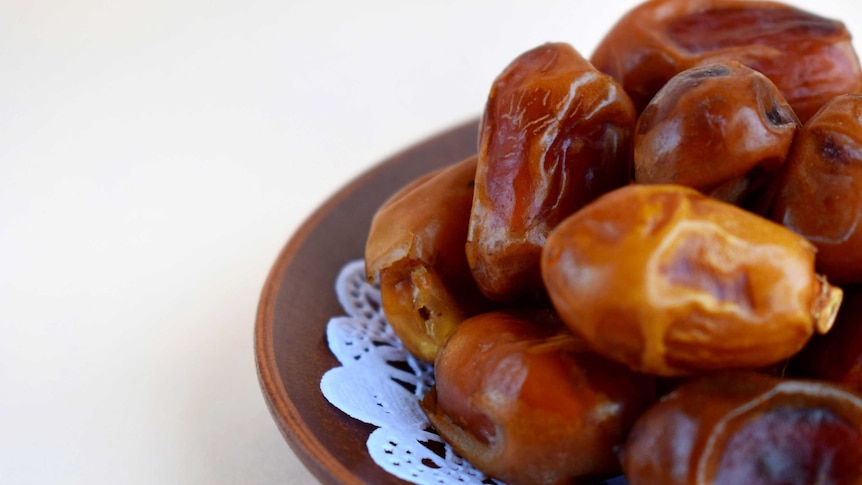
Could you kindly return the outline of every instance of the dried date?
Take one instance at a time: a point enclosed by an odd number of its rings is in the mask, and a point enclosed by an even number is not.
[[[626,479],[630,485],[741,485],[809,485],[813,484],[862,485],[862,396],[847,389],[822,382],[781,379],[753,373],[729,373],[700,378],[685,384],[668,395],[639,418],[623,448],[622,459]]]
[[[508,310],[482,314],[464,321],[455,331],[439,353],[435,366],[435,389],[424,398],[423,406],[430,421],[443,438],[479,469],[512,485],[559,485],[575,483],[618,473],[620,468],[616,453],[634,420],[653,402],[653,378],[632,373],[623,366],[597,355],[563,326],[552,312],[541,310]]]
[[[765,218],[678,185],[633,185],[610,192],[565,220],[549,237],[542,258],[543,275],[552,303],[568,326],[586,339],[597,352],[624,363],[637,371],[667,376],[682,375],[732,368],[754,369],[771,365],[798,352],[816,330],[824,334],[832,325],[843,293],[814,272],[815,249],[804,238]]]
[[[763,75],[732,60],[689,69],[673,77],[654,97],[638,120],[634,138],[634,170],[636,182],[651,184],[678,184],[694,188],[708,195],[762,214],[769,210],[774,180],[784,164],[799,126],[798,118],[773,83]]]
[[[464,252],[477,160],[475,156],[420,178],[393,195],[375,214],[366,243],[365,256],[368,281],[379,281],[384,315],[407,349],[421,360],[433,361],[442,343],[463,319],[490,308],[490,302],[483,297],[472,277]]]
[[[623,85],[640,112],[667,81],[678,73],[702,63],[724,60],[735,60],[762,73],[772,80],[793,108],[800,120],[804,122],[833,96],[862,90],[862,72],[847,29],[843,23],[777,2],[728,0],[658,0],[644,3],[629,12],[611,29],[592,55],[591,60],[597,68],[611,75]]]
[[[539,268],[540,254],[548,233],[564,218],[599,195],[629,182],[631,176],[630,139],[635,122],[635,112],[625,92],[609,77],[597,71],[568,44],[544,44],[519,56],[495,80],[481,121],[476,185],[466,249],[473,275],[483,292],[493,300],[505,303],[545,300]]]
[[[817,265],[819,270],[834,282],[843,284],[862,282],[862,94],[848,94],[834,98],[803,126],[798,135],[784,169],[771,212],[771,218],[810,240],[817,248]]]

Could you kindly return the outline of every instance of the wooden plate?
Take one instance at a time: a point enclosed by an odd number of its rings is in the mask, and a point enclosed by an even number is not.
[[[414,146],[380,164],[339,191],[307,219],[281,252],[265,284],[259,305],[255,331],[255,352],[259,381],[271,413],[287,442],[310,471],[323,483],[336,485],[369,484],[380,485],[408,483],[389,474],[375,464],[368,454],[365,443],[374,427],[348,417],[324,399],[319,387],[321,376],[330,369],[339,365],[327,346],[325,331],[329,317],[345,314],[335,297],[334,286],[336,275],[345,263],[363,256],[365,240],[373,213],[386,199],[409,181],[436,168],[457,162],[475,153],[477,141],[477,121],[470,121]]]

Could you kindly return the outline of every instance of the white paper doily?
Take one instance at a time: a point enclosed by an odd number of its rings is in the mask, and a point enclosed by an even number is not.
[[[393,475],[418,485],[504,485],[500,481],[491,479],[454,452],[431,428],[418,402],[433,385],[433,367],[415,359],[403,346],[382,315],[379,288],[366,282],[364,262],[357,259],[346,264],[337,277],[335,287],[337,297],[347,315],[330,318],[327,328],[327,338],[331,350],[342,365],[324,374],[321,380],[321,391],[327,400],[347,415],[378,427],[370,434],[366,443],[369,454],[378,465]],[[608,485],[626,485],[622,477],[600,483]]]

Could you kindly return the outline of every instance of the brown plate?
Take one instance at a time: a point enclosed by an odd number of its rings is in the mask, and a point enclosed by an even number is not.
[[[287,442],[310,471],[324,484],[403,484],[408,483],[389,474],[375,464],[368,454],[365,443],[374,427],[348,417],[324,399],[319,387],[322,374],[339,364],[328,348],[325,333],[328,318],[345,314],[336,298],[334,287],[336,277],[344,263],[363,257],[365,241],[373,214],[386,199],[409,181],[436,168],[457,162],[475,153],[477,144],[477,121],[470,121],[414,146],[382,163],[341,189],[306,220],[279,255],[264,286],[258,310],[255,332],[255,353],[259,380],[269,409]]]

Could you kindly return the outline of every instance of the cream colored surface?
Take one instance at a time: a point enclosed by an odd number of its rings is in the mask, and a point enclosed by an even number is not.
[[[492,79],[515,55],[544,41],[568,41],[587,56],[611,23],[634,3],[628,0],[593,2],[567,0],[438,2],[262,0],[0,0],[0,483],[59,483],[302,484],[314,482],[287,446],[268,413],[254,373],[252,334],[258,295],[276,254],[308,214],[342,185],[383,158],[427,136],[479,114]],[[854,2],[806,2],[819,13],[844,17],[853,31],[862,32],[862,15]]]

